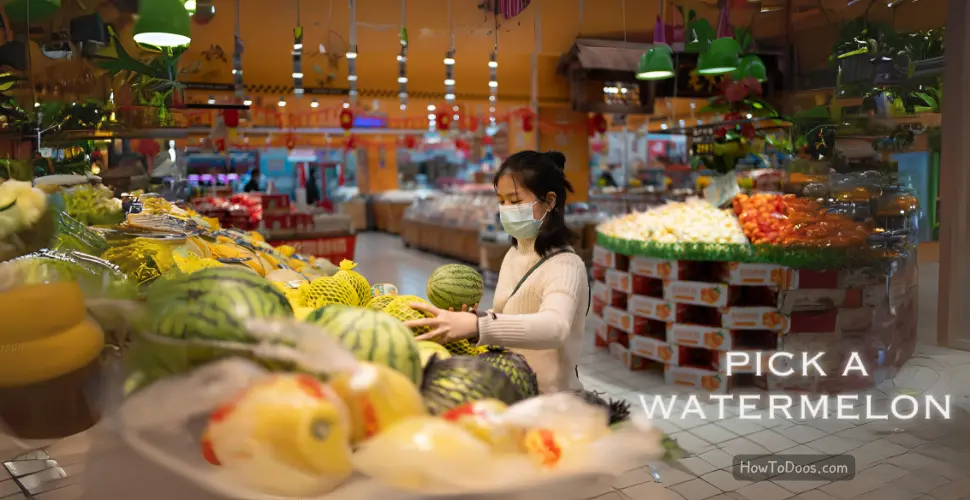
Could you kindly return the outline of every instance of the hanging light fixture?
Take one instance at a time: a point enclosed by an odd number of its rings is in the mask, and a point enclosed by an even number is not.
[[[348,0],[350,24],[349,33],[349,48],[346,54],[348,70],[348,95],[351,105],[356,107],[358,95],[357,77],[356,68],[356,61],[358,56],[358,52],[356,30],[356,0]]]
[[[741,57],[738,68],[733,75],[735,80],[747,78],[753,78],[761,82],[767,81],[767,71],[763,61],[757,55],[749,54]]]
[[[498,24],[497,17],[495,17],[495,25],[493,28],[494,39],[493,44],[493,49],[490,55],[488,64],[489,70],[489,125],[495,126],[495,105],[497,101],[498,91],[497,71],[498,65],[497,57],[498,47]]]
[[[640,80],[657,80],[670,78],[674,76],[674,73],[671,47],[665,44],[657,44],[642,55],[640,60],[636,77]]]
[[[452,11],[452,0],[448,0],[447,7],[450,36],[450,47],[446,54],[444,59],[445,69],[445,77],[444,81],[445,89],[445,93],[444,97],[446,102],[451,103],[455,101],[455,85],[454,74],[455,56],[456,52],[453,20]]]
[[[317,99],[314,98],[310,104],[311,108],[317,108],[319,107],[319,103]]]
[[[304,76],[302,69],[303,39],[304,32],[300,22],[300,1],[297,0],[296,10],[297,12],[297,24],[293,31],[294,39],[292,54],[293,66],[293,71],[292,76],[294,80],[294,94],[301,96],[304,92],[303,84]]]
[[[282,97],[281,96],[278,102],[278,107],[285,107],[287,104],[286,100]]]
[[[183,3],[179,0],[152,0],[139,2],[139,10],[136,22],[134,26],[134,41],[140,44],[151,45],[159,47],[175,47],[187,45],[191,42],[191,23],[190,16]]]
[[[399,70],[398,80],[399,86],[400,110],[406,110],[408,98],[407,85],[408,81],[407,72],[408,36],[406,25],[406,6],[407,0],[402,0],[401,11],[401,27],[399,39],[400,41],[400,52],[397,58]]]
[[[704,75],[718,75],[732,72],[739,68],[739,58],[742,51],[740,44],[733,38],[725,37],[714,40],[706,51],[701,53],[698,60],[697,73]]]

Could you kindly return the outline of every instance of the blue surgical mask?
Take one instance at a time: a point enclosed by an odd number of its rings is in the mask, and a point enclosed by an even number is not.
[[[534,220],[533,207],[537,202],[520,204],[499,206],[500,219],[505,232],[517,239],[531,239],[537,236],[541,228],[542,220]]]

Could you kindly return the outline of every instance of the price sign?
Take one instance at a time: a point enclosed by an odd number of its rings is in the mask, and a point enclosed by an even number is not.
[[[692,138],[692,150],[695,155],[710,155],[714,153],[714,144],[715,138],[714,131],[715,131],[714,127],[698,127],[693,129]]]
[[[730,203],[740,192],[740,190],[735,172],[733,171],[725,175],[713,177],[710,183],[704,190],[704,198],[717,207],[721,207]]]

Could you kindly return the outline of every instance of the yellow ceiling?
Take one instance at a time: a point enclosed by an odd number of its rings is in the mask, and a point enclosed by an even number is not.
[[[533,0],[525,12],[511,21],[500,21],[498,30],[500,98],[505,101],[525,101],[531,96],[533,56],[537,56],[539,92],[541,100],[566,100],[567,83],[555,75],[556,62],[578,36],[649,42],[661,2],[657,0]],[[328,73],[334,75],[332,86],[346,88],[346,60],[341,56],[332,70],[328,56],[318,54],[321,43],[330,54],[344,54],[349,43],[350,19],[347,0],[239,0],[240,31],[245,46],[243,65],[246,85],[281,86],[292,85],[292,29],[299,22],[304,28],[306,87],[325,87]],[[444,66],[442,59],[451,42],[452,30],[457,53],[455,70],[456,90],[459,94],[488,95],[488,56],[493,47],[495,19],[477,8],[485,0],[406,0],[407,12],[405,21],[410,37],[408,73],[409,91],[443,93]],[[846,0],[763,0],[732,11],[732,25],[751,28],[756,38],[784,41],[789,17],[796,29],[791,32],[801,59],[809,59],[811,66],[824,63],[840,19],[862,15],[869,1],[874,2],[869,19],[894,23],[899,32],[943,25],[946,0],[911,0],[894,10],[886,8],[884,1],[863,0],[846,9]],[[359,0],[356,14],[359,88],[384,91],[391,97],[397,94],[397,69],[395,59],[399,49],[398,34],[402,23],[401,0]],[[237,0],[214,0],[217,14],[206,24],[193,23],[192,44],[183,61],[188,71],[180,80],[229,84]],[[34,60],[34,78],[39,81],[59,71],[70,71],[71,62]],[[715,24],[718,12],[715,0],[675,0],[694,10]],[[98,9],[108,22],[122,21],[122,37],[130,39],[131,23],[104,6]],[[790,5],[791,16],[784,10],[761,14],[759,5]],[[679,14],[668,4],[665,15],[668,23],[679,22]]]

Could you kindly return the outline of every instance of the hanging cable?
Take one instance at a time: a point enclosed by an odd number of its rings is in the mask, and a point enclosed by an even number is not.
[[[235,16],[234,39],[234,49],[232,61],[233,67],[232,72],[233,78],[235,99],[237,104],[244,103],[246,99],[243,80],[242,59],[242,54],[244,49],[241,36],[240,9],[240,0],[236,0],[235,5],[236,9]]]
[[[356,106],[357,102],[358,92],[356,66],[356,60],[358,56],[356,25],[356,0],[348,0],[350,23],[349,32],[350,46],[346,54],[348,66],[348,75],[349,101],[351,105]]]
[[[300,6],[300,0],[296,0],[297,23],[293,31],[294,39],[292,54],[293,66],[294,94],[298,96],[304,94],[304,76],[302,68],[303,41],[304,33],[301,23]]]
[[[398,80],[399,86],[400,109],[403,111],[407,109],[408,96],[407,87],[408,80],[407,73],[408,37],[406,22],[407,0],[402,0],[401,5],[401,25],[399,38],[401,46],[399,55],[397,57],[399,72]]]

